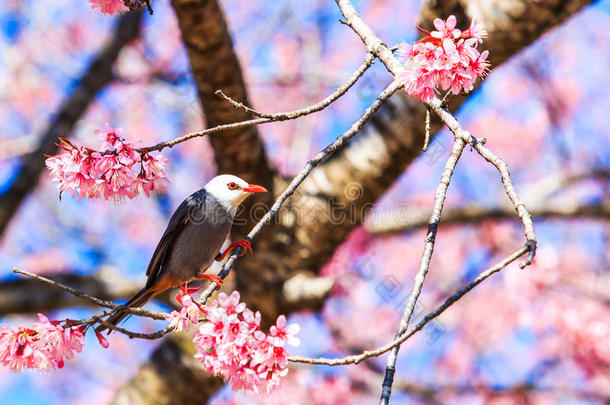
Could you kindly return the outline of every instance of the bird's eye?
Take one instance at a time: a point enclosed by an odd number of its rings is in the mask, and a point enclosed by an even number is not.
[[[235,182],[232,182],[228,183],[228,188],[231,190],[235,190],[239,188],[239,187]]]

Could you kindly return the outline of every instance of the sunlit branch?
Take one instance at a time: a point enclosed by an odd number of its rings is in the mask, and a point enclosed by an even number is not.
[[[267,123],[296,119],[323,110],[347,92],[373,63],[374,57],[371,53],[367,53],[365,59],[358,69],[353,73],[347,81],[328,96],[319,102],[304,108],[292,111],[272,114],[267,114],[258,112],[234,100],[222,92],[222,90],[217,90],[216,94],[225,99],[238,108],[242,108],[258,117],[253,119],[227,124],[220,125],[200,131],[193,132],[171,140],[159,143],[153,146],[138,149],[140,152],[145,153],[153,151],[160,151],[167,147],[171,148],[177,144],[181,143],[196,137],[201,137],[215,133]]]
[[[485,144],[473,136],[467,131],[463,129],[455,117],[448,111],[443,106],[440,100],[435,98],[427,104],[441,119],[453,133],[455,137],[461,139],[471,145],[483,158],[496,167],[500,174],[506,192],[508,196],[523,224],[526,238],[526,244],[529,248],[529,252],[528,259],[519,265],[522,269],[531,263],[535,255],[537,241],[532,222],[531,217],[524,203],[519,199],[510,176],[507,164],[483,145]]]
[[[236,108],[241,108],[260,118],[266,118],[279,121],[293,119],[323,110],[347,92],[374,62],[375,58],[373,54],[369,52],[360,66],[346,82],[325,98],[319,102],[308,107],[288,112],[271,114],[259,112],[233,99],[222,92],[222,90],[217,90],[216,94],[228,101]]]

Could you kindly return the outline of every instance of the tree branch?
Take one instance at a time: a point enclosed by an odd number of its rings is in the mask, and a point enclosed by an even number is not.
[[[537,181],[522,186],[523,192],[529,211],[533,217],[567,219],[576,218],[610,218],[610,207],[605,201],[593,204],[579,204],[571,202],[547,202],[551,196],[576,183],[587,180],[597,180],[603,182],[610,179],[610,170],[603,168],[572,174],[560,173],[545,177]],[[409,231],[426,225],[429,217],[429,210],[409,206],[405,206],[394,210],[383,210],[379,213],[373,213],[365,219],[365,228],[371,233],[381,235]],[[471,204],[462,207],[445,210],[442,220],[443,224],[477,223],[491,219],[495,220],[514,219],[514,208],[507,203],[494,207],[487,207]]]
[[[370,207],[395,181],[421,152],[425,136],[424,126],[426,107],[416,100],[407,98],[401,91],[391,98],[354,140],[313,171],[280,214],[279,223],[268,236],[262,236],[257,243],[257,252],[245,263],[241,263],[237,276],[238,288],[246,300],[265,312],[270,311],[275,317],[279,313],[277,308],[297,310],[305,307],[286,302],[279,294],[273,298],[275,303],[270,302],[269,291],[281,290],[282,282],[296,273],[305,271],[316,274],[332,255],[335,249],[353,228],[359,225]],[[488,14],[481,20],[488,28],[489,38],[483,43],[491,55],[500,54],[502,58],[493,58],[496,65],[532,42],[542,33],[554,27],[590,1],[575,0],[558,3],[551,14],[535,15],[538,5],[528,1],[513,1],[514,7],[523,11],[515,25],[504,24],[501,15]],[[432,140],[422,159],[432,162],[447,154],[447,148],[443,143]],[[433,14],[429,12],[418,24],[428,24],[436,17],[446,17],[451,13]],[[472,0],[465,2],[451,2],[467,5],[466,9],[474,11],[479,0]],[[452,97],[451,107],[456,109],[467,97]],[[358,189],[357,199],[348,197],[345,191],[356,185]],[[440,121],[434,117],[431,121],[431,131],[436,132],[440,127]],[[274,269],[261,273],[261,267],[269,267],[271,262]],[[442,7],[446,2],[429,1]],[[313,212],[317,215],[315,220],[308,220]],[[464,23],[474,15],[467,14]],[[337,222],[339,216],[347,220]],[[514,39],[506,41],[509,36]]]
[[[222,90],[218,90],[216,94],[227,101],[236,108],[242,109],[255,115],[260,118],[248,119],[243,121],[221,124],[199,131],[192,132],[168,141],[164,141],[152,146],[136,149],[142,153],[147,153],[153,151],[160,151],[166,148],[170,148],[180,143],[185,142],[194,138],[225,132],[229,132],[233,130],[243,130],[252,126],[273,122],[291,120],[305,116],[320,111],[324,109],[347,92],[373,63],[373,59],[372,55],[368,54],[360,67],[349,77],[347,81],[324,99],[317,103],[297,110],[270,114],[258,112],[233,99],[225,94]]]
[[[295,176],[288,186],[277,198],[272,206],[249,233],[247,237],[251,240],[259,234],[265,225],[269,224],[287,199],[291,196],[303,181],[312,171],[317,166],[326,159],[358,133],[358,132],[371,118],[381,107],[385,101],[402,86],[397,82],[392,82],[365,111],[359,119],[345,132],[308,162],[300,173]],[[222,279],[226,278],[238,257],[242,248],[237,248],[233,252],[217,276]],[[216,284],[210,283],[207,289],[203,292],[198,300],[200,304],[204,304],[216,289]],[[114,329],[131,336],[136,337],[149,338],[149,336],[156,336],[165,334],[166,330],[160,331],[153,335],[143,334],[139,334],[120,328],[114,328]],[[134,386],[129,385],[123,388],[128,391],[134,389],[139,390],[138,384],[144,384],[145,380],[136,376],[133,381]],[[123,395],[132,395],[130,394],[121,392],[115,399],[115,405]],[[211,380],[217,380],[217,378],[207,376]]]
[[[533,218],[568,219],[589,218],[610,220],[610,204],[601,202],[596,204],[581,205],[569,203],[557,203],[540,206],[528,204],[528,209]],[[426,225],[429,217],[428,210],[419,210],[406,212],[398,211],[392,212],[384,212],[382,221],[377,222],[375,218],[367,219],[365,226],[368,232],[378,235],[385,235],[404,232],[419,228]],[[443,225],[460,224],[474,224],[489,220],[517,220],[514,214],[514,208],[509,206],[491,208],[474,205],[469,205],[465,207],[445,210],[442,220]]]
[[[264,226],[270,223],[277,214],[284,203],[296,190],[312,171],[317,166],[326,159],[358,133],[358,132],[372,117],[381,107],[389,97],[397,91],[401,86],[398,82],[394,81],[389,85],[365,111],[359,119],[353,123],[351,127],[320,152],[312,159],[304,167],[292,180],[286,188],[275,201],[272,206],[258,222],[246,237],[250,240],[254,239],[261,231]],[[242,248],[238,248],[231,252],[230,258],[224,265],[217,277],[223,279],[227,277],[235,261],[240,255]],[[204,304],[214,291],[216,287],[215,283],[211,283],[200,298],[200,303]]]
[[[222,90],[218,90],[216,94],[229,102],[236,108],[240,108],[258,117],[270,119],[276,121],[282,121],[296,118],[320,111],[324,109],[346,93],[366,71],[374,62],[375,58],[371,53],[367,53],[365,59],[358,69],[353,73],[347,81],[328,96],[316,104],[301,109],[283,113],[268,114],[259,112],[250,108],[226,95]]]
[[[434,29],[433,20],[438,17],[445,18],[452,14],[456,16],[459,24],[466,25],[473,18],[485,25],[490,35],[483,45],[490,50],[489,60],[494,67],[498,66],[523,48],[532,43],[546,32],[559,25],[586,5],[592,2],[591,0],[575,0],[545,1],[541,2],[517,0],[470,0],[466,1],[458,0],[426,0],[420,10],[419,25],[425,29]]]

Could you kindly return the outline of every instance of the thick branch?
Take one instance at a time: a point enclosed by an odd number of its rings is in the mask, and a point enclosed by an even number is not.
[[[588,218],[599,219],[610,219],[610,204],[601,202],[596,204],[582,205],[570,203],[558,203],[541,206],[533,205],[528,205],[529,213],[535,218],[566,219]],[[384,212],[382,219],[378,222],[373,218],[367,219],[365,226],[368,231],[374,234],[390,234],[403,232],[419,228],[426,225],[429,215],[428,210],[412,210],[390,212]],[[514,207],[506,206],[491,208],[474,205],[470,205],[463,208],[449,209],[444,212],[442,220],[443,225],[458,224],[474,224],[489,220],[518,220],[514,212]]]
[[[216,90],[221,90],[230,97],[249,105],[247,93],[239,63],[233,47],[232,41],[223,11],[216,0],[173,0],[172,4],[177,16],[183,40],[187,50],[192,71],[208,127],[248,120],[252,118],[252,114],[242,109],[236,109],[216,94]],[[209,135],[214,152],[219,173],[231,173],[251,182],[263,185],[269,189],[273,189],[274,170],[267,157],[262,140],[255,126],[250,126],[227,131],[221,134]],[[233,232],[240,235],[246,232],[250,221],[238,221],[238,225]],[[257,196],[257,201],[269,202],[269,196]],[[254,204],[254,199],[248,203]]]
[[[137,374],[121,389],[117,393],[112,403],[114,405],[136,405],[140,404],[155,405],[186,404],[194,403],[202,404],[223,385],[222,378],[212,378],[202,370],[198,361],[194,358],[195,350],[187,335],[173,334],[166,338],[154,352],[150,360],[141,367]]]
[[[398,82],[394,81],[388,86],[366,110],[358,120],[352,124],[350,128],[321,151],[312,159],[308,161],[304,168],[294,177],[290,183],[275,201],[271,207],[248,234],[247,238],[251,240],[259,234],[265,225],[268,225],[272,221],[288,198],[293,195],[302,182],[309,176],[313,169],[330,156],[358,133],[358,132],[372,117],[381,107],[389,97],[391,97],[401,86]],[[229,259],[224,265],[218,276],[222,279],[226,278],[230,271],[235,261],[241,252],[241,248],[234,251]],[[217,286],[211,283],[202,295],[201,299],[203,304],[211,295]]]
[[[279,226],[274,227],[273,234],[257,242],[257,253],[240,267],[238,278],[240,291],[252,291],[252,295],[247,295],[248,302],[257,302],[259,309],[273,309],[275,315],[278,307],[300,309],[298,305],[284,302],[281,296],[275,296],[276,303],[271,303],[264,293],[281,289],[282,281],[301,271],[316,273],[332,255],[336,247],[355,226],[359,225],[370,207],[395,181],[421,152],[424,139],[425,107],[418,101],[398,93],[389,100],[357,137],[330,159],[315,169],[281,214]],[[522,11],[520,19],[515,25],[504,24],[491,13],[480,21],[487,26],[489,34],[483,45],[493,56],[497,53],[505,55],[494,60],[494,67],[535,40],[537,36],[553,28],[590,1],[575,0],[559,2],[552,14],[536,15],[537,3],[523,0],[512,3]],[[432,140],[427,150],[422,157],[425,161],[434,162],[449,153],[449,147],[442,141]],[[428,24],[435,17],[447,17],[450,13],[426,14],[418,24]],[[357,198],[347,196],[345,191],[354,186],[358,188]],[[432,119],[431,130],[435,133],[440,127],[439,119]],[[260,268],[274,262],[274,269],[261,274]],[[473,0],[465,2],[467,11],[473,9],[478,1]],[[451,107],[456,108],[466,97],[455,97]],[[460,20],[460,13],[456,12],[461,23],[466,24],[472,15]],[[445,2],[429,1],[442,7]],[[311,213],[316,213],[316,220],[306,220],[312,218]],[[345,221],[335,221],[340,216],[345,217]],[[507,43],[505,39],[508,35],[513,39]],[[334,218],[327,214],[332,210]]]
[[[112,37],[91,63],[68,98],[62,105],[47,129],[41,137],[39,147],[29,154],[23,157],[20,170],[9,190],[0,197],[0,234],[2,234],[23,200],[36,185],[39,177],[45,166],[45,155],[54,155],[57,149],[56,144],[58,137],[68,138],[74,125],[93,101],[99,92],[103,88],[114,79],[112,67],[123,47],[138,36],[142,14],[142,9],[126,14],[120,17]]]

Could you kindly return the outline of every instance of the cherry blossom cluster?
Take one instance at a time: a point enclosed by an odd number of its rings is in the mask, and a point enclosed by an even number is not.
[[[458,94],[463,91],[467,92],[471,91],[477,78],[485,76],[489,67],[487,60],[488,51],[479,53],[477,47],[487,35],[485,29],[473,19],[470,27],[465,32],[455,28],[456,24],[456,16],[450,15],[445,22],[438,18],[434,20],[435,31],[430,32],[417,27],[425,36],[414,44],[400,44],[399,49],[404,59],[406,71],[399,76],[407,93],[427,102],[433,98],[439,85],[444,90],[450,89],[453,94]]]
[[[21,371],[26,368],[31,369],[37,369],[42,372],[46,372],[56,367],[62,368],[65,360],[71,360],[74,356],[74,352],[80,353],[84,344],[84,332],[82,326],[63,326],[57,321],[50,321],[45,315],[38,313],[39,321],[30,328],[22,327],[12,327],[5,325],[0,325],[0,364],[9,367],[13,372]]]
[[[116,201],[121,201],[124,197],[133,198],[144,192],[148,197],[151,191],[164,192],[168,182],[166,170],[167,159],[160,155],[154,156],[147,153],[140,153],[133,145],[122,138],[121,131],[107,126],[105,131],[97,130],[96,134],[103,142],[99,151],[94,150],[86,147],[74,145],[66,139],[60,138],[59,146],[65,152],[47,158],[46,164],[58,186],[60,194],[67,191],[74,197],[78,194],[78,199],[86,198],[103,198],[107,200],[112,198]]]
[[[285,316],[279,316],[275,325],[270,328],[269,335],[260,331],[261,313],[249,310],[244,303],[240,303],[240,294],[235,290],[229,297],[223,293],[219,294],[218,300],[200,308],[207,321],[200,325],[193,340],[199,351],[194,357],[200,360],[207,371],[217,375],[223,375],[231,384],[233,390],[249,390],[258,393],[268,393],[279,386],[280,378],[288,373],[287,367],[288,352],[285,345],[298,346],[300,342],[296,335],[300,328],[295,324],[287,326]]]
[[[90,5],[94,9],[98,9],[102,13],[112,15],[122,13],[129,11],[129,7],[126,7],[123,0],[89,0]]]

